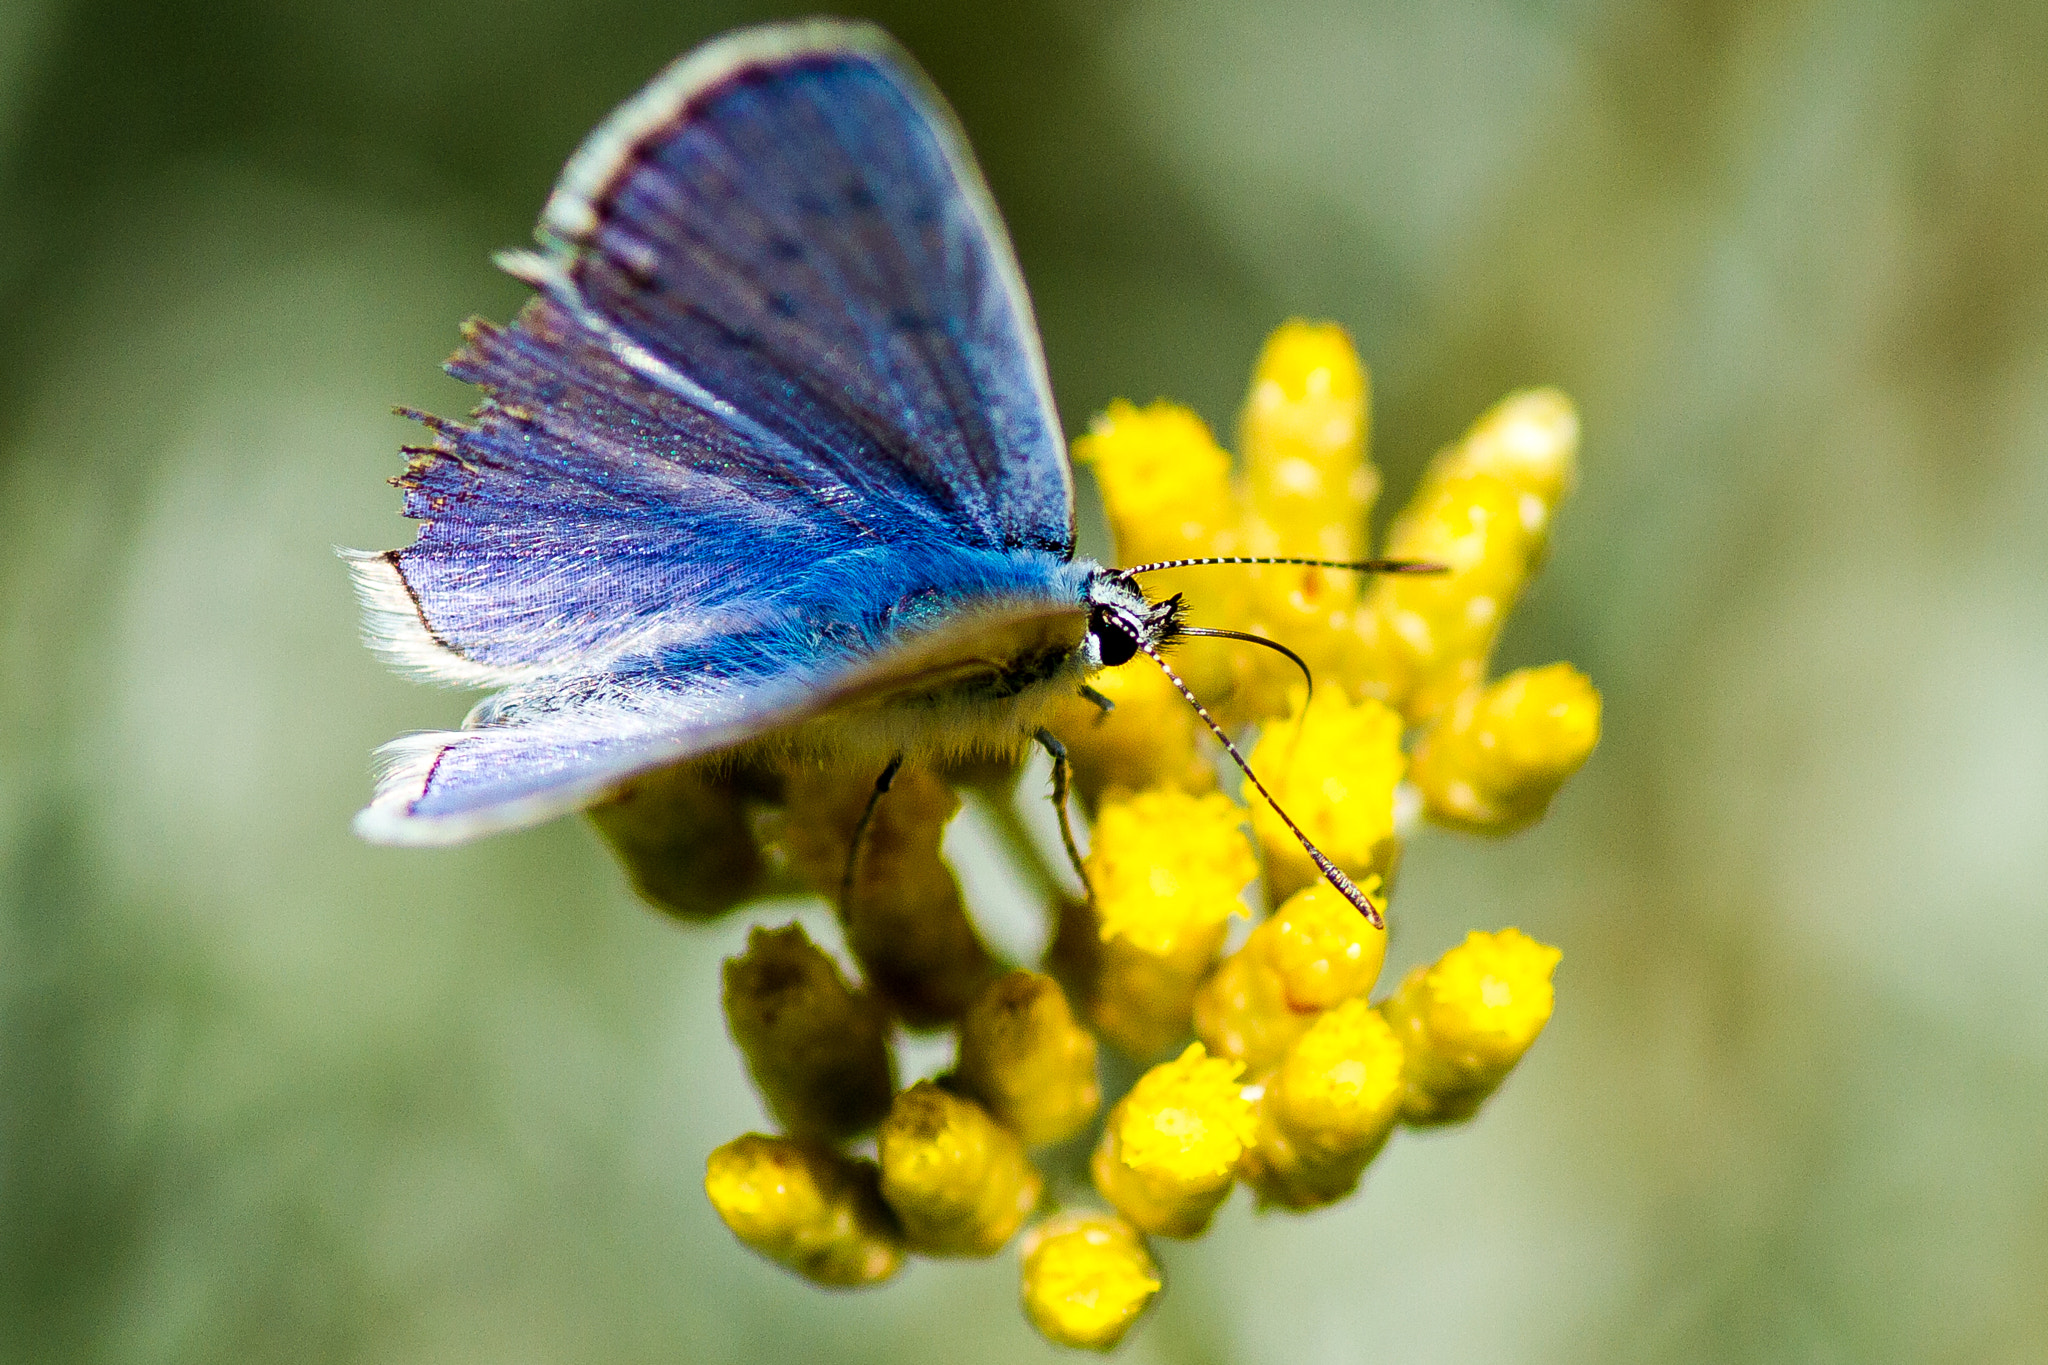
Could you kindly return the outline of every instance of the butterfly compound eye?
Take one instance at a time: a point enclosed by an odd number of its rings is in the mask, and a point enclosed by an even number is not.
[[[1095,639],[1099,658],[1104,666],[1113,667],[1128,662],[1137,652],[1137,640],[1111,613],[1098,609],[1091,614],[1090,634]]]

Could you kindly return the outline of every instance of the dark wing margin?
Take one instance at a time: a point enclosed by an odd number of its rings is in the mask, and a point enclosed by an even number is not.
[[[843,484],[868,497],[891,491],[938,508],[962,544],[1072,554],[1072,485],[1035,323],[1006,231],[951,112],[905,52],[870,24],[815,20],[742,30],[688,53],[603,124],[570,160],[540,220],[542,251],[503,257],[506,267],[546,292],[641,373],[759,440],[804,447]]]

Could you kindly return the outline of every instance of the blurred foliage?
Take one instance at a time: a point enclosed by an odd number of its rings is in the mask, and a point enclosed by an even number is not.
[[[2048,895],[2048,536],[2048,7],[2035,3],[1251,0],[932,6],[875,5],[959,107],[1020,246],[1070,433],[1113,398],[1175,393],[1224,430],[1259,339],[1290,313],[1344,322],[1374,371],[1376,444],[1397,507],[1427,455],[1501,392],[1556,382],[1583,405],[1583,478],[1551,563],[1504,641],[1502,667],[1571,657],[1607,695],[1603,748],[1538,831],[1484,850],[1411,849],[1390,968],[1403,971],[1471,922],[1515,922],[1566,951],[1561,1009],[1523,1079],[1455,1142],[1420,1141],[1345,1207],[1300,1223],[1228,1206],[1207,1242],[1164,1251],[1174,1294],[1124,1349],[1130,1361],[2024,1361],[2048,1332]],[[360,648],[335,544],[396,545],[397,402],[460,412],[469,397],[433,371],[467,312],[507,316],[521,294],[485,253],[523,240],[559,162],[588,128],[681,48],[768,10],[743,3],[9,0],[0,20],[0,836],[0,1356],[40,1361],[1038,1360],[1049,1354],[1013,1311],[1013,1266],[931,1265],[858,1300],[827,1300],[735,1250],[700,1191],[703,1154],[761,1119],[718,1020],[716,966],[746,927],[681,928],[639,908],[589,829],[572,821],[448,854],[365,848],[346,834],[374,743],[465,706],[391,679]]]

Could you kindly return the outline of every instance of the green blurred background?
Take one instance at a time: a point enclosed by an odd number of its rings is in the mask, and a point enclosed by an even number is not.
[[[1070,432],[1114,395],[1182,397],[1227,431],[1260,338],[1295,312],[1350,327],[1376,376],[1376,447],[1397,501],[1429,453],[1509,387],[1558,382],[1584,407],[1584,480],[1502,663],[1575,660],[1606,690],[1607,739],[1545,825],[1503,845],[1427,836],[1404,869],[1395,966],[1436,954],[1468,926],[1516,923],[1565,949],[1555,1022],[1508,1088],[1470,1129],[1395,1142],[1355,1201],[1310,1218],[1253,1217],[1240,1196],[1205,1242],[1165,1248],[1171,1291],[1125,1353],[1130,1362],[2019,1362],[2048,1355],[2048,8],[2040,4],[1567,0],[903,3],[874,6],[957,104],[1015,234]],[[395,402],[460,413],[471,397],[435,370],[468,313],[507,317],[523,293],[486,256],[525,238],[558,165],[590,126],[681,49],[771,8],[620,0],[3,0],[0,37],[0,1353],[25,1362],[1029,1361],[1050,1358],[1014,1308],[1014,1261],[920,1266],[883,1291],[829,1297],[740,1252],[700,1194],[705,1151],[761,1120],[718,1018],[715,968],[745,927],[678,928],[641,909],[577,821],[446,853],[372,849],[347,834],[374,745],[402,729],[454,721],[467,700],[394,680],[362,649],[335,545],[399,545]]]

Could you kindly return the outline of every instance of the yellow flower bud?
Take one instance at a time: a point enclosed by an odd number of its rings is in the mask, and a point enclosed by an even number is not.
[[[1162,400],[1142,408],[1119,399],[1092,422],[1089,432],[1072,442],[1073,461],[1091,468],[1099,488],[1121,562],[1130,564],[1221,553],[1238,515],[1230,484],[1230,461],[1199,417],[1189,410]]]
[[[1520,496],[1512,485],[1492,474],[1475,473],[1429,479],[1391,527],[1386,555],[1447,565],[1446,573],[1383,575],[1373,583],[1359,627],[1376,659],[1374,668],[1412,722],[1436,717],[1460,692],[1479,683],[1500,629],[1529,576],[1541,537],[1524,522]]]
[[[1273,1065],[1292,1041],[1312,1022],[1313,1014],[1294,1010],[1288,1003],[1280,977],[1250,942],[1226,957],[1198,988],[1192,1007],[1192,1025],[1200,1042],[1215,1055],[1236,1059],[1256,1073]]]
[[[766,891],[770,879],[749,822],[741,782],[729,774],[715,775],[701,763],[678,766],[634,778],[607,801],[588,810],[589,817],[623,864],[637,894],[654,906],[689,920],[712,918]]]
[[[1147,660],[1138,659],[1125,666],[1106,670],[1090,680],[1090,686],[1115,704],[1110,713],[1077,696],[1063,702],[1052,728],[1069,750],[1075,787],[1087,809],[1097,809],[1108,790],[1127,792],[1165,786],[1200,795],[1217,785],[1209,751],[1213,743],[1197,715],[1162,672]]]
[[[1480,684],[1499,629],[1545,551],[1551,518],[1575,479],[1579,423],[1569,399],[1553,388],[1512,393],[1477,421],[1462,440],[1434,458],[1413,499],[1391,527],[1386,555],[1446,564],[1452,572],[1429,576],[1388,576],[1375,583],[1356,622],[1370,673],[1376,676],[1366,689],[1396,702],[1412,722],[1433,720],[1461,694]]]
[[[923,1254],[938,1256],[983,1256],[995,1253],[1017,1230],[1039,1200],[1043,1180],[1026,1158],[1020,1140],[978,1105],[926,1081],[899,1093],[877,1135],[882,1195],[897,1216],[909,1247]]]
[[[1195,796],[1175,791],[1151,791],[1104,804],[1093,830],[1093,848],[1085,863],[1101,917],[1100,936],[1106,941],[1119,937],[1146,951],[1165,955],[1189,937],[1204,939],[1232,915],[1244,913],[1239,897],[1258,869],[1242,833],[1244,811],[1221,793]]]
[[[1446,478],[1481,472],[1504,480],[1522,499],[1523,522],[1539,537],[1546,532],[1553,511],[1574,486],[1580,429],[1578,415],[1568,396],[1553,387],[1513,392],[1480,417],[1462,441],[1443,454],[1431,467],[1431,477]]]
[[[894,1086],[885,1010],[869,995],[849,990],[831,959],[811,942],[799,924],[775,930],[756,927],[750,932],[746,954],[726,960],[724,971],[724,1009],[729,1029],[771,1114],[792,1134],[837,1141],[872,1126],[887,1112]]]
[[[1366,520],[1379,489],[1378,472],[1365,460],[1368,379],[1343,328],[1296,319],[1275,330],[1260,356],[1240,424],[1249,504],[1244,554],[1352,560],[1364,557]],[[1245,569],[1245,608],[1229,623],[1285,643],[1306,659],[1318,675],[1348,676],[1360,651],[1350,618],[1360,590],[1356,574],[1299,566],[1270,565]],[[1284,710],[1287,689],[1295,676],[1288,662],[1267,652],[1237,650],[1230,657],[1237,684],[1224,706],[1231,718],[1255,719]]]
[[[1036,1328],[1055,1345],[1104,1351],[1115,1348],[1161,1288],[1160,1273],[1137,1230],[1113,1215],[1078,1211],[1059,1214],[1028,1230],[1021,1245],[1021,1280],[1023,1308]]]
[[[1439,822],[1482,833],[1510,833],[1541,818],[1559,787],[1587,760],[1599,737],[1601,700],[1587,677],[1566,663],[1514,671],[1485,688],[1464,694],[1416,746],[1411,772],[1430,816]]]
[[[957,1082],[1030,1147],[1056,1142],[1073,1135],[1093,1117],[1100,1103],[1095,1037],[1078,1025],[1058,984],[1049,976],[1015,970],[991,982],[960,1021]]]
[[[1291,1046],[1278,1070],[1267,1079],[1258,1100],[1258,1137],[1244,1160],[1243,1173],[1264,1201],[1298,1209],[1339,1200],[1354,1188],[1364,1168],[1383,1145],[1401,1108],[1403,1093],[1403,1049],[1392,1029],[1363,999],[1352,999],[1316,1017],[1312,1026]]]
[[[1243,1060],[1254,1075],[1276,1064],[1289,1046],[1316,1021],[1316,1013],[1370,990],[1384,957],[1386,936],[1326,882],[1320,881],[1298,892],[1253,931],[1239,951],[1229,956],[1198,990],[1193,1011],[1196,1034],[1213,1053]],[[1369,876],[1359,886],[1368,896],[1378,897],[1379,880]]]
[[[1386,929],[1374,925],[1326,881],[1318,881],[1291,896],[1259,929],[1260,952],[1281,979],[1288,1004],[1296,1010],[1326,1010],[1370,990],[1383,964],[1387,938]],[[1368,876],[1358,884],[1367,895],[1377,897],[1381,889],[1376,878]]]
[[[1394,793],[1405,772],[1401,718],[1384,704],[1369,698],[1355,703],[1329,690],[1319,692],[1302,722],[1302,689],[1296,689],[1290,716],[1266,726],[1250,761],[1282,807],[1334,863],[1355,880],[1390,873],[1398,852],[1394,828]],[[1252,824],[1265,853],[1268,885],[1275,897],[1284,897],[1321,879],[1321,873],[1273,808],[1260,801],[1252,806]]]
[[[1347,333],[1338,325],[1293,319],[1270,335],[1257,361],[1239,432],[1252,505],[1264,519],[1285,529],[1313,530],[1336,520],[1330,509],[1337,503],[1360,514],[1350,533],[1355,539],[1378,479],[1365,464],[1369,390],[1368,378]]]
[[[1199,1235],[1231,1189],[1236,1165],[1255,1134],[1253,1109],[1237,1082],[1244,1065],[1232,1060],[1208,1057],[1200,1043],[1193,1043],[1178,1059],[1151,1068],[1112,1111],[1090,1166],[1097,1191],[1143,1232],[1185,1238]]]
[[[879,1195],[875,1164],[843,1156],[824,1146],[796,1139],[748,1134],[713,1151],[707,1162],[705,1190],[714,1208],[740,1241],[763,1256],[819,1284],[834,1287],[865,1287],[889,1279],[903,1263],[903,1243],[892,1217]]]
[[[1096,897],[1097,933],[1101,943],[1087,1000],[1090,1019],[1106,1039],[1130,1056],[1141,1060],[1154,1057],[1187,1033],[1195,990],[1220,953],[1230,915],[1244,912],[1240,894],[1258,869],[1241,829],[1243,811],[1220,793],[1196,797],[1175,791],[1154,791],[1104,802],[1093,832],[1093,846],[1086,865]]]
[[[944,829],[960,802],[941,778],[925,769],[905,766],[876,806],[860,851],[851,895],[840,909],[848,946],[874,990],[910,1028],[929,1028],[953,1021],[998,969],[964,911],[958,884],[939,852]],[[782,841],[796,870],[816,891],[838,901],[855,829],[874,792],[874,777],[812,770],[793,772],[786,781]]]
[[[1409,1124],[1445,1123],[1469,1118],[1526,1052],[1551,1016],[1554,1000],[1551,976],[1562,953],[1511,928],[1492,934],[1475,931],[1431,967],[1414,969],[1381,1009],[1405,1046],[1402,1119]]]
[[[1240,509],[1231,484],[1230,460],[1201,419],[1190,410],[1162,400],[1142,408],[1118,399],[1072,445],[1073,460],[1092,469],[1114,539],[1116,562],[1125,565],[1239,553]],[[1237,572],[1212,567],[1150,574],[1144,584],[1154,601],[1182,591],[1198,620],[1234,620],[1246,586]],[[1201,696],[1220,696],[1231,682],[1231,658],[1218,650],[1186,658],[1181,671]]]

